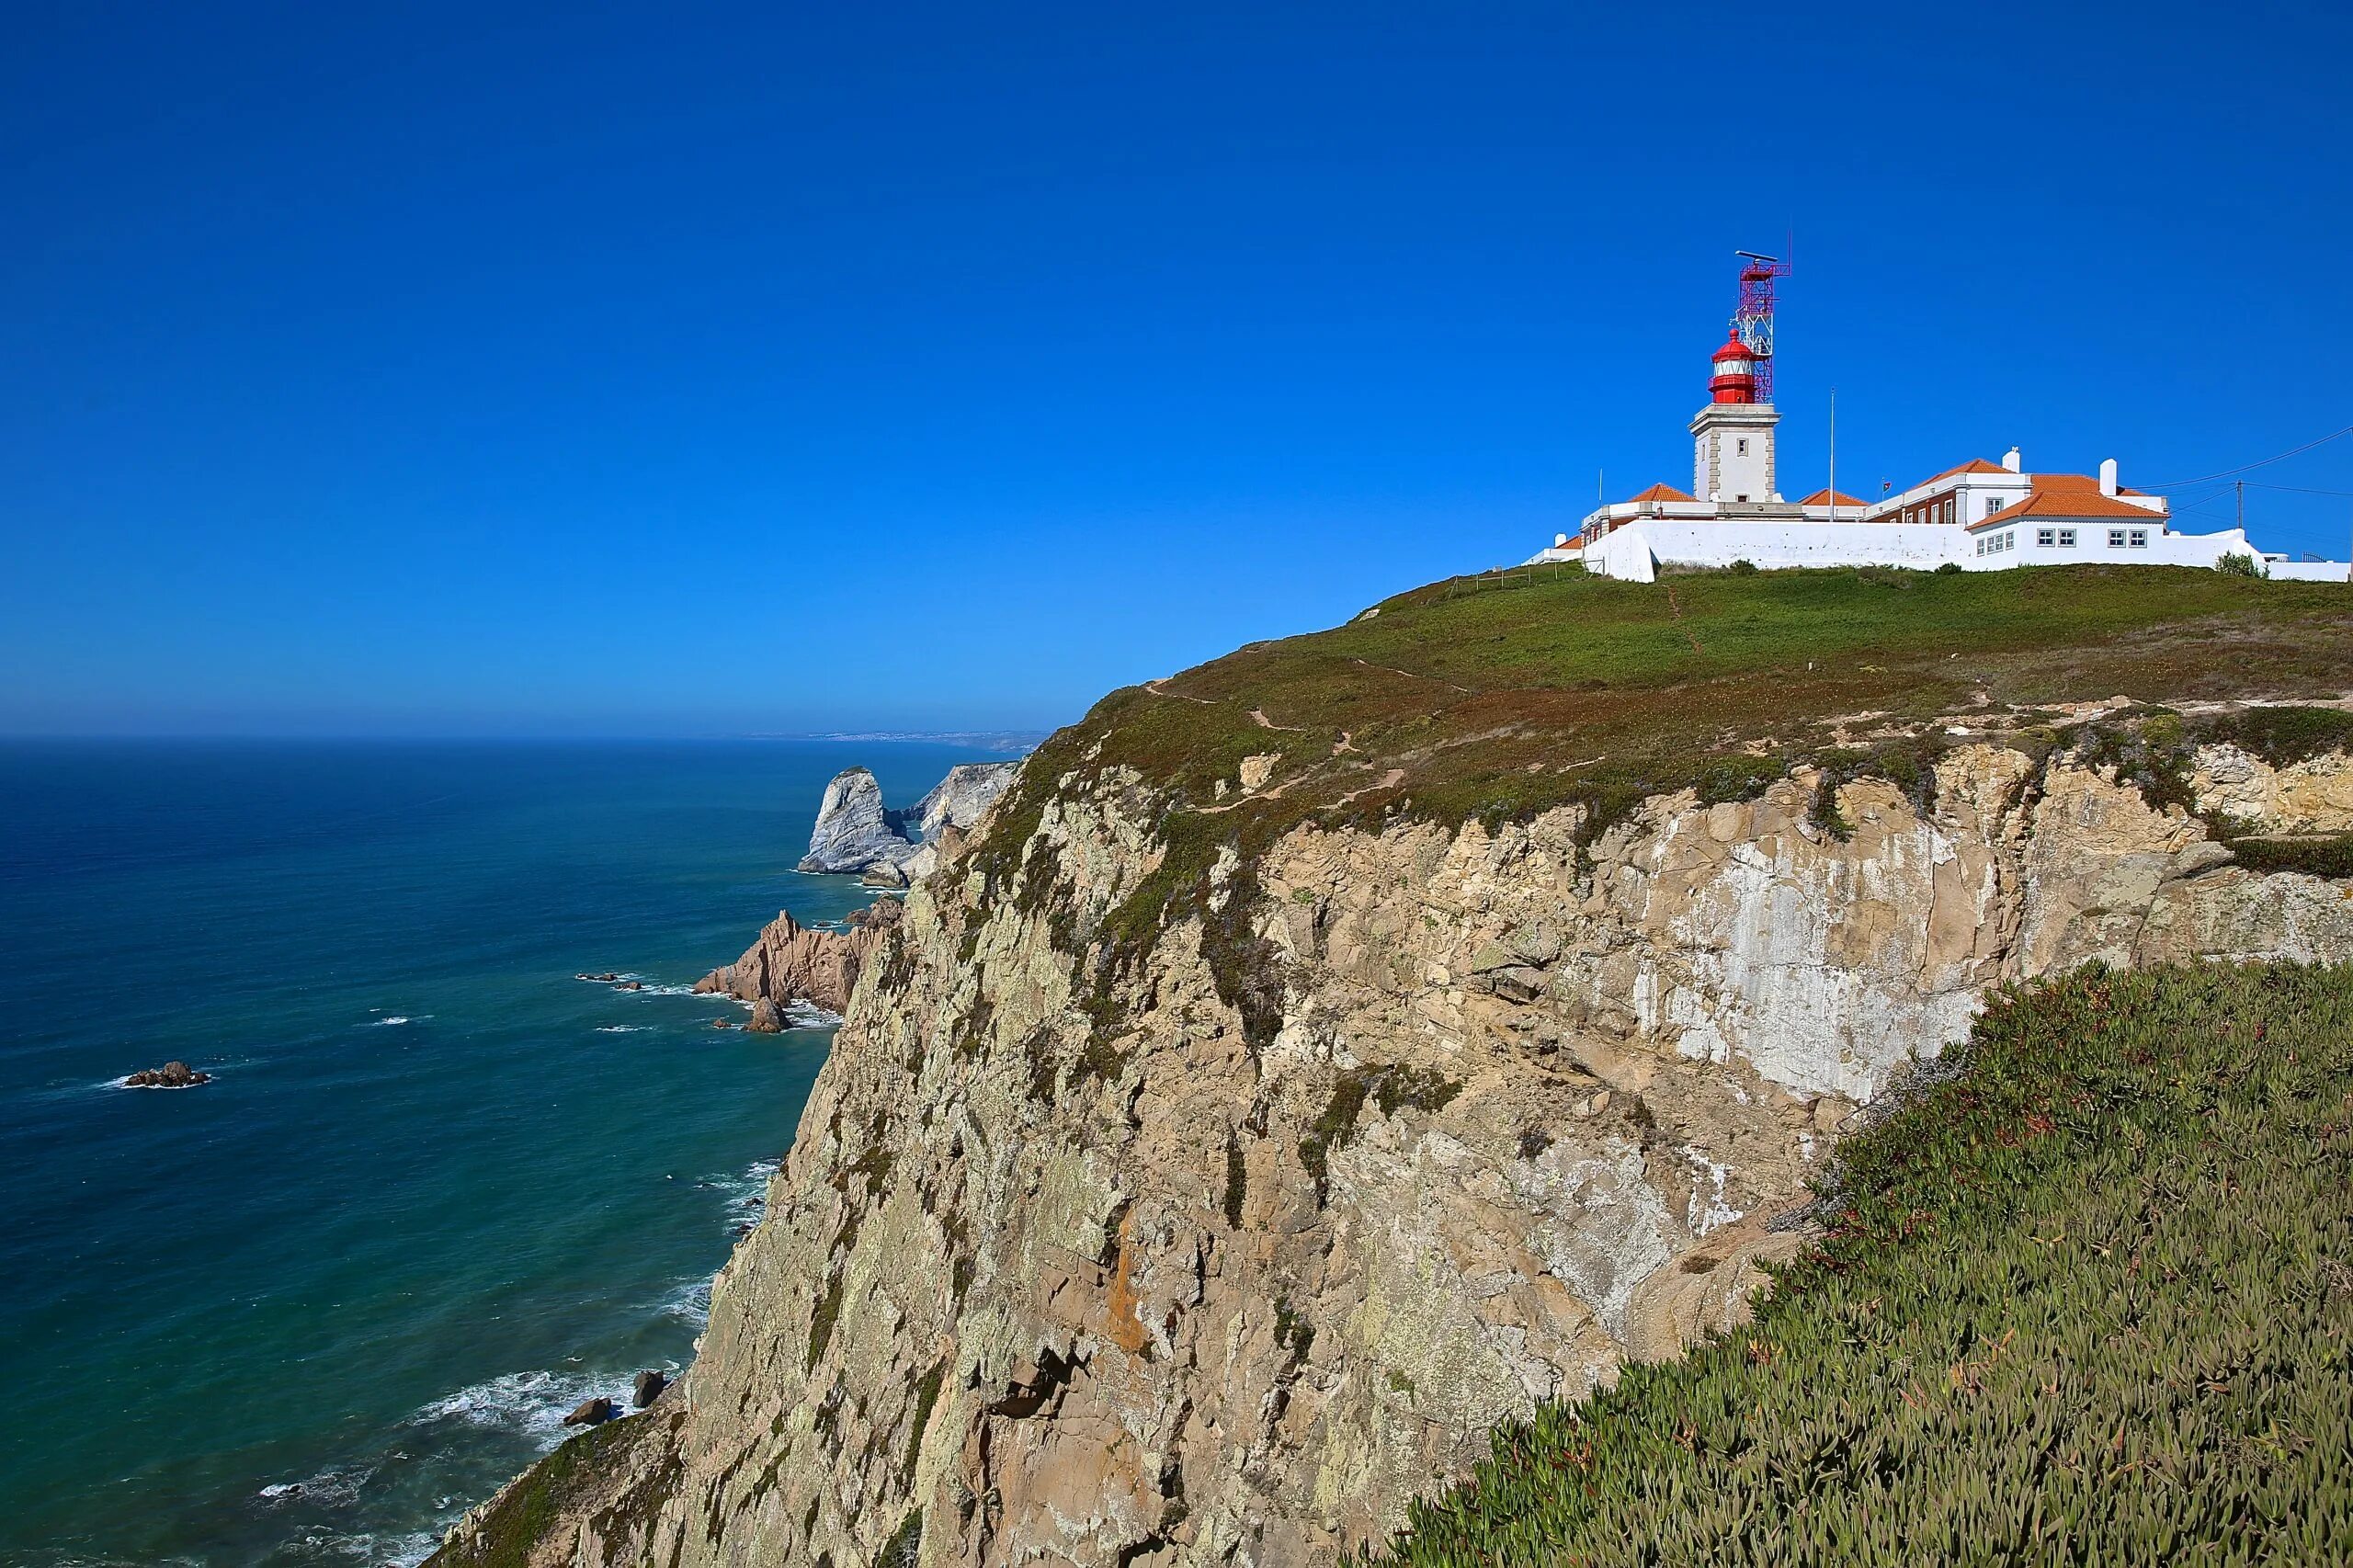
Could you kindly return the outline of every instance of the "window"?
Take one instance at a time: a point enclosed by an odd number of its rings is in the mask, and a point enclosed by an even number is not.
[[[1736,440],[1736,455],[1743,456],[1748,455],[1749,443],[1747,438],[1743,437]]]
[[[2052,548],[2056,540],[2056,529],[2041,528],[2037,530],[2036,543],[2039,548]]]
[[[1747,494],[1738,494],[1735,498],[1738,503],[1745,504],[1748,502],[1750,498]]]
[[[1988,517],[1994,516],[2002,506],[2002,501],[1998,496],[1989,495],[1984,498],[1984,515]]]
[[[2130,529],[2130,548],[2145,549],[2148,543],[2148,530],[2142,528]]]
[[[1904,524],[1909,525],[1915,521],[1914,510],[1907,508],[1904,511],[1903,519]]]
[[[2108,545],[2110,549],[2124,548],[2126,544],[2126,530],[2120,528],[2112,528],[2108,531]]]
[[[1955,521],[1955,498],[1948,497],[1943,505],[1943,519],[1945,523],[1949,524]]]
[[[1986,554],[1989,541],[1985,539],[1982,538],[1977,540],[1976,547],[1976,554],[1981,557]]]
[[[2058,543],[2061,548],[2075,548],[2077,541],[2076,529],[2060,529],[2058,533]]]

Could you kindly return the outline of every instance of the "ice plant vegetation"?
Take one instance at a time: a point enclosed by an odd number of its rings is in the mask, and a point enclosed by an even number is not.
[[[1894,1112],[1841,1144],[1836,1179],[1818,1206],[1824,1240],[1785,1274],[1751,1324],[1668,1364],[1628,1369],[1614,1388],[1496,1432],[1492,1457],[1463,1487],[1413,1506],[1408,1530],[1367,1561],[1404,1565],[1955,1562],[2125,1564],[2353,1562],[2353,970],[2251,966],[2082,973],[1995,997],[1968,1043],[1923,1074]]]

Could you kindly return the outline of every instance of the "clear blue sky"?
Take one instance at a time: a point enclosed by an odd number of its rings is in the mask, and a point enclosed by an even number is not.
[[[1841,487],[1864,494],[2019,442],[2031,467],[2086,471],[2109,455],[2143,485],[2231,468],[2353,422],[2345,344],[2353,241],[2353,12],[2340,6],[545,6],[356,4],[23,6],[0,62],[0,731],[676,733],[885,727],[1052,726],[1105,691],[1267,636],[1333,623],[1389,591],[1526,555],[1590,506],[1600,467],[1614,495],[1690,473],[1686,431],[1733,301],[1732,250],[1797,244],[1780,328],[1783,491],[1819,484],[1825,392],[1838,388]],[[2250,490],[2258,543],[2344,555],[2353,500]],[[2353,491],[2353,438],[2250,477]]]

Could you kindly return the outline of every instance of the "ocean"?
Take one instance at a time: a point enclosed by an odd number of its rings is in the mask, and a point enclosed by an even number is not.
[[[624,1399],[635,1371],[688,1363],[714,1272],[757,1207],[831,1041],[819,1028],[765,1037],[710,1027],[744,1011],[685,987],[741,952],[780,907],[807,922],[838,918],[869,900],[851,880],[793,873],[825,780],[853,762],[873,767],[892,802],[910,802],[972,750],[915,743],[340,744],[0,743],[0,1562],[37,1565],[415,1563],[457,1516],[564,1435],[560,1417],[595,1392]],[[121,1075],[176,1057],[215,1077],[178,1092],[119,1087]],[[574,977],[610,971],[645,980],[635,994]]]

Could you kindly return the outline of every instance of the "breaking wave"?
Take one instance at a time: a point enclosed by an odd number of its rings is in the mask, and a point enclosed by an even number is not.
[[[298,1481],[272,1483],[259,1489],[258,1495],[267,1502],[282,1503],[296,1500],[330,1506],[348,1505],[376,1472],[373,1465],[335,1466]]]
[[[444,1422],[524,1436],[544,1449],[552,1449],[567,1433],[563,1418],[586,1400],[601,1395],[626,1410],[631,1393],[633,1373],[586,1374],[539,1370],[506,1374],[466,1388],[423,1405],[410,1418],[410,1425],[429,1426]]]

